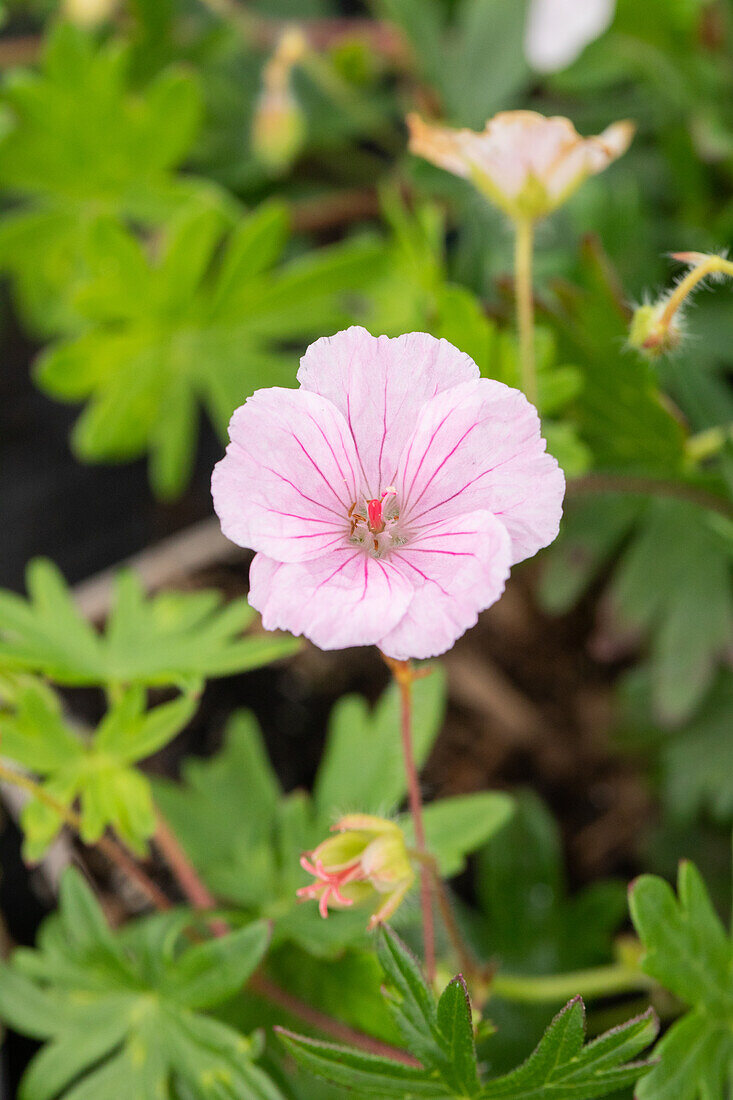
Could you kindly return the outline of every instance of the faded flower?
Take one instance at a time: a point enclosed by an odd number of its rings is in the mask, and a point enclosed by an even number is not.
[[[626,151],[633,137],[634,126],[626,121],[614,123],[598,136],[583,138],[566,117],[547,117],[532,111],[501,112],[489,120],[482,132],[451,128],[426,122],[414,113],[407,117],[412,152],[457,175],[468,179],[490,200],[514,220],[535,220],[546,216],[567,200],[588,176],[599,173]]]
[[[296,891],[301,900],[317,900],[321,917],[328,917],[329,906],[340,909],[371,902],[377,906],[369,921],[369,928],[390,919],[415,881],[415,873],[410,860],[402,830],[394,822],[371,815],[351,814],[341,818],[332,828],[337,835],[326,839],[315,850],[301,857],[301,865],[316,881]]]

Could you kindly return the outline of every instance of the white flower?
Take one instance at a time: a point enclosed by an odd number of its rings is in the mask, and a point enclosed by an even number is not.
[[[532,0],[529,11],[525,39],[525,54],[531,66],[540,72],[552,72],[564,69],[578,57],[585,47],[601,35],[610,26],[615,12],[616,0]]]

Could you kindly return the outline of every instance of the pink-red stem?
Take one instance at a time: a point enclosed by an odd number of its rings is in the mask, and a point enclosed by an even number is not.
[[[412,733],[412,687],[414,672],[409,661],[397,661],[382,655],[390,669],[399,688],[401,705],[401,735],[410,809],[413,822],[417,852],[421,858],[420,871],[420,886],[425,966],[428,981],[433,985],[435,978],[435,940],[432,897],[431,875],[428,865],[420,786],[414,755]]]

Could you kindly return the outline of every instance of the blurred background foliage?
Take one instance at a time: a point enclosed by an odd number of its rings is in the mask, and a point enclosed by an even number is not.
[[[562,537],[541,562],[537,597],[549,616],[592,604],[595,653],[605,655],[617,675],[617,750],[632,760],[660,801],[658,824],[638,847],[654,869],[668,873],[682,846],[696,851],[718,905],[727,897],[727,839],[733,816],[732,558],[733,554],[733,296],[728,285],[698,295],[686,321],[686,339],[671,358],[647,363],[625,345],[632,306],[671,282],[670,252],[726,249],[733,238],[733,4],[728,0],[619,0],[612,27],[563,72],[539,76],[523,56],[527,0],[118,0],[5,0],[0,45],[0,271],[6,278],[5,326],[33,347],[32,381],[43,394],[76,410],[69,446],[82,464],[147,463],[150,492],[165,503],[184,498],[193,478],[199,435],[213,429],[222,444],[231,411],[257,386],[294,385],[297,359],[310,339],[354,323],[389,334],[426,329],[470,352],[484,374],[517,384],[509,228],[469,184],[408,155],[403,117],[410,108],[478,129],[495,110],[523,107],[569,116],[582,133],[597,133],[615,119],[632,118],[638,127],[633,147],[613,168],[586,183],[540,230],[536,279],[540,408],[549,445],[568,473],[569,493]],[[141,759],[186,724],[198,680],[273,660],[262,639],[233,640],[248,620],[246,608],[222,611],[202,592],[199,605],[148,607],[123,577],[104,643],[91,643],[71,614],[63,581],[43,562],[29,576],[30,603],[7,593],[0,596],[0,669],[15,731],[45,739],[45,780],[53,784],[58,753],[69,738],[54,694],[17,680],[40,672],[58,683],[114,684],[108,715],[94,736],[114,748],[116,719],[138,728]],[[568,900],[552,818],[535,797],[525,796],[512,822],[478,859],[477,908],[465,917],[476,945],[521,972],[544,973],[603,962],[624,912],[616,882],[601,882]],[[235,719],[219,759],[185,772],[186,794],[170,780],[158,780],[160,802],[184,834],[190,800],[236,806],[238,792],[217,787],[243,765],[261,770],[268,830],[242,810],[241,835],[251,835],[267,900],[254,906],[246,881],[231,885],[243,851],[232,851],[231,819],[213,817],[201,870],[228,902],[281,921],[272,968],[295,989],[300,982],[326,1008],[338,998],[343,970],[314,969],[304,952],[317,924],[287,905],[294,869],[281,863],[284,837],[300,848],[323,808],[283,794],[269,775],[253,719]],[[81,791],[89,838],[111,821],[139,849],[152,831],[149,786],[136,787],[127,757],[112,760],[117,791],[99,799],[82,766],[54,789],[68,802]],[[546,1018],[544,1011],[511,1004],[496,1011],[503,1037],[492,1041],[492,1068],[506,1069],[527,1052]],[[347,1007],[353,1023],[392,1034],[377,996],[379,973],[370,956],[352,954],[365,1001]],[[139,662],[154,651],[147,684],[173,685],[179,695],[143,714]],[[37,855],[55,834],[57,817],[33,818],[26,842]],[[324,957],[357,941],[348,919],[320,944]],[[283,34],[295,20],[305,38],[282,69]],[[214,652],[192,660],[185,639],[209,629]],[[333,718],[328,750],[348,734],[339,709]],[[255,1026],[251,1007],[235,1005],[230,1014],[240,1027]],[[120,809],[128,797],[142,807],[134,829]],[[484,836],[453,852],[453,872]],[[143,724],[165,707],[167,715],[151,733]],[[515,920],[529,923],[517,947]]]

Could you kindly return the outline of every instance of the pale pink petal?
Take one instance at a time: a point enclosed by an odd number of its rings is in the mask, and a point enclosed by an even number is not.
[[[379,644],[385,654],[399,660],[429,658],[443,653],[477,621],[479,612],[494,603],[502,594],[509,572],[511,553],[510,539],[504,524],[489,512],[480,511],[450,518],[424,529],[409,544],[391,554],[418,586],[406,613],[397,625]]]
[[[556,460],[547,454],[536,410],[520,392],[496,381],[483,379],[463,384],[435,397],[424,406],[400,462],[400,472],[396,485],[401,506],[401,524],[409,531],[435,521],[441,521],[474,510],[486,510],[501,518],[512,540],[512,564],[525,559],[550,543],[557,536],[562,510],[565,482]]]
[[[532,0],[528,15],[525,43],[525,53],[528,61],[538,71],[551,72],[563,69],[576,59],[585,47],[604,32],[611,25],[617,0]]]
[[[316,561],[282,564],[257,553],[251,565],[249,603],[261,613],[264,628],[286,630],[297,636],[303,634],[322,649],[327,650],[374,644],[394,627],[405,613],[413,594],[413,585],[392,561],[376,559],[353,546],[328,553]]]
[[[412,333],[391,339],[385,336],[373,337],[363,328],[353,327],[331,337],[319,339],[308,348],[301,361],[298,379],[303,389],[317,393],[331,401],[344,414],[353,435],[370,496],[377,497],[391,483],[396,471],[397,461],[422,405],[435,395],[457,384],[479,378],[479,371],[472,359],[447,342],[423,333]]]
[[[281,561],[302,561],[315,558],[344,541],[348,530],[347,513],[359,494],[358,462],[353,440],[342,414],[328,401],[314,393],[275,388],[256,391],[233,415],[230,425],[231,442],[223,459],[217,464],[212,477],[213,501],[225,535],[236,544],[257,550]]]

